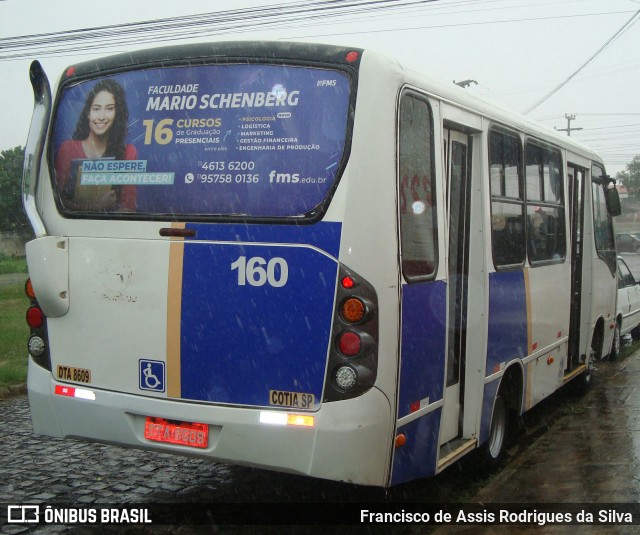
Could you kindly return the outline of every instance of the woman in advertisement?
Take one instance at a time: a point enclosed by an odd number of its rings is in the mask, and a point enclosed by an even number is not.
[[[63,142],[55,158],[55,165],[58,182],[65,208],[80,211],[133,211],[136,207],[136,186],[80,185],[82,161],[104,159],[127,160],[137,160],[137,152],[134,146],[126,143],[127,129],[129,114],[123,88],[113,79],[103,79],[89,91],[71,140]]]

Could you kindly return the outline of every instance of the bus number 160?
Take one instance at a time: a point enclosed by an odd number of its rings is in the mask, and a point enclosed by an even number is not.
[[[267,283],[273,287],[279,288],[287,284],[288,276],[288,265],[285,259],[278,257],[273,258],[268,261],[261,257],[252,257],[248,259],[244,256],[240,256],[236,261],[231,264],[232,271],[238,269],[238,286],[244,286],[247,284],[258,287]]]

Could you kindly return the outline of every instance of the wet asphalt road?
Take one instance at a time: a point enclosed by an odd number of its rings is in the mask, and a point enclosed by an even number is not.
[[[0,401],[0,504],[25,503],[88,505],[175,503],[283,503],[292,505],[308,502],[421,503],[467,502],[476,503],[640,503],[640,351],[622,362],[601,363],[594,384],[586,395],[577,397],[562,393],[556,394],[529,412],[521,435],[509,451],[508,461],[496,474],[486,477],[474,471],[471,463],[455,465],[437,477],[396,487],[388,491],[225,465],[110,446],[44,438],[32,435],[28,403],[24,395]],[[580,526],[563,528],[519,528],[516,533],[640,533],[638,526]],[[24,531],[22,526],[6,525],[0,510],[0,534],[80,532],[64,526],[47,526]],[[439,535],[450,533],[513,533],[514,527],[475,527],[467,529],[448,526],[436,530]],[[386,533],[425,533],[433,529],[423,527],[406,527],[390,530],[387,525]],[[180,527],[178,533],[213,532]],[[215,528],[214,533],[235,533],[234,528]],[[155,529],[134,532],[156,533]]]

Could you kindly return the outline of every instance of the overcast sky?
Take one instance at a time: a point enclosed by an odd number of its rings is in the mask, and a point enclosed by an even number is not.
[[[223,14],[252,7],[309,8],[317,0],[282,0],[278,2],[198,0],[111,0],[99,3],[76,0],[0,0],[0,151],[26,143],[33,102],[27,69],[34,58],[42,63],[51,80],[56,82],[65,66],[97,56],[170,43],[170,35],[180,36],[182,44],[195,40],[278,39],[327,42],[380,50],[447,81],[473,79],[479,82],[468,89],[507,108],[521,112],[531,107],[583,65],[640,10],[640,0],[434,0],[430,1],[399,0],[393,9],[329,18],[304,16],[303,21],[291,17],[269,27],[251,20],[251,13],[235,22],[236,30],[219,24],[203,27],[208,35],[191,36],[195,30],[182,23],[153,36],[153,43],[112,42],[76,41],[71,44],[72,51],[64,52],[50,44],[32,48],[15,48],[16,37],[211,13]],[[640,150],[640,26],[639,17],[561,89],[527,115],[550,127],[567,128],[566,113],[575,115],[572,136],[601,153],[611,175],[623,169]]]

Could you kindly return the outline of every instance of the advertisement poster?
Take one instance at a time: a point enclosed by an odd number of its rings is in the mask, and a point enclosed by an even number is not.
[[[330,192],[339,172],[345,149],[350,93],[350,79],[345,73],[334,70],[295,66],[244,64],[226,64],[171,67],[131,71],[68,85],[63,90],[56,109],[53,131],[54,180],[64,209],[75,212],[111,212],[126,211],[171,217],[190,216],[300,217],[318,207]]]

